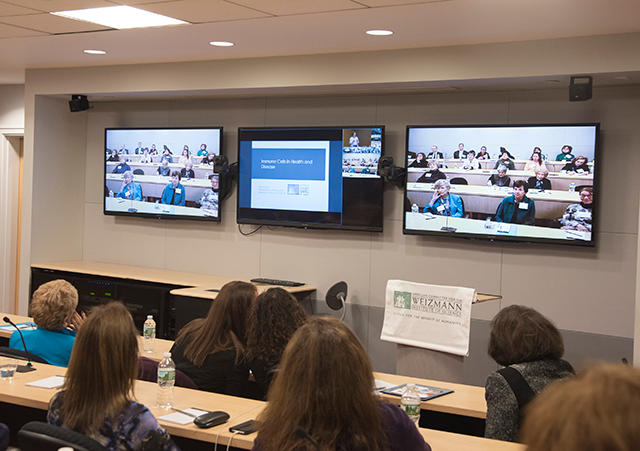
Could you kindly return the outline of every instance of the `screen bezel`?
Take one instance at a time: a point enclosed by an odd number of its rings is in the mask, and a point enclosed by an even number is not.
[[[547,238],[543,237],[523,237],[492,234],[477,234],[440,231],[407,229],[407,220],[406,207],[403,207],[403,214],[402,218],[404,235],[415,235],[473,240],[522,243],[537,243],[585,247],[596,247],[598,225],[599,199],[602,195],[596,194],[593,199],[591,241]],[[600,161],[600,123],[536,123],[532,124],[476,124],[468,125],[464,124],[448,125],[410,125],[406,126],[404,163],[407,164],[409,153],[409,137],[411,129],[428,128],[432,129],[453,128],[496,128],[545,127],[595,127],[594,157],[592,161]],[[593,170],[593,183],[594,191],[598,193],[601,189],[600,175],[599,164],[595,164]],[[408,199],[408,182],[405,178],[404,189],[404,200]]]
[[[218,205],[218,214],[216,217],[212,216],[196,216],[155,213],[133,212],[127,212],[107,210],[106,205],[106,197],[103,196],[103,214],[107,216],[135,217],[146,219],[169,220],[185,220],[206,222],[220,224],[222,215],[222,203],[219,198]],[[107,133],[110,131],[119,131],[123,130],[136,131],[165,130],[169,131],[174,130],[219,130],[219,134],[218,147],[219,151],[218,155],[223,155],[223,126],[191,126],[181,127],[177,126],[175,127],[108,127],[104,129],[104,150],[106,156],[107,146]],[[107,165],[107,158],[105,157],[104,161],[103,180],[106,184],[106,175],[108,174]],[[179,158],[181,154],[175,153],[174,157]]]
[[[236,220],[238,224],[257,225],[261,226],[299,228],[304,229],[335,230],[361,231],[372,232],[383,232],[384,214],[383,202],[384,194],[384,183],[382,178],[378,175],[381,186],[380,195],[378,206],[380,212],[379,217],[379,226],[361,226],[338,224],[319,223],[299,221],[277,220],[260,219],[240,217],[241,182],[239,174],[236,213]],[[238,147],[237,149],[238,173],[241,174],[241,160],[240,156],[242,139],[240,133],[248,131],[272,131],[276,132],[285,131],[299,131],[308,130],[312,131],[335,130],[366,129],[381,129],[381,150],[380,157],[384,156],[385,152],[385,126],[377,125],[359,125],[355,126],[316,126],[268,127],[238,127]]]

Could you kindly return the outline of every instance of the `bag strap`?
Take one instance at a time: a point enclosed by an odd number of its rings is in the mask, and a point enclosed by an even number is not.
[[[524,378],[516,369],[510,367],[506,367],[498,370],[498,373],[502,375],[511,388],[516,397],[520,411],[522,412],[523,407],[527,405],[536,395]]]

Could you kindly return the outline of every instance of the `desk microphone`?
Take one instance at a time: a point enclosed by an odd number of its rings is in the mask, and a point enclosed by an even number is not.
[[[311,443],[314,448],[319,451],[321,451],[321,447],[320,446],[315,439],[311,437],[305,429],[299,426],[294,431],[297,438],[305,440]]]
[[[22,340],[23,345],[28,362],[27,365],[18,365],[16,371],[20,373],[24,373],[34,371],[37,369],[32,366],[30,356],[27,350],[26,344],[20,329],[6,316],[3,319],[5,323],[11,324],[19,333]]]

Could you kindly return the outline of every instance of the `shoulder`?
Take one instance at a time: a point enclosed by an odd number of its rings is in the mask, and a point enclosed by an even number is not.
[[[396,405],[388,403],[380,403],[381,418],[389,443],[389,449],[392,451],[410,449],[428,451],[432,449],[428,445],[411,419]]]

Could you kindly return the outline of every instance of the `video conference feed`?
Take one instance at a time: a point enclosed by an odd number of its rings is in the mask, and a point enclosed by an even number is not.
[[[163,129],[105,129],[105,214],[150,216],[178,219],[193,219],[219,221],[219,177],[214,172],[214,157],[220,155],[222,128],[167,128]]]
[[[599,124],[566,125],[442,127],[408,127],[406,152],[407,180],[405,194],[404,234],[441,234],[521,241],[546,241],[590,246],[594,244],[594,200],[599,188],[595,183],[597,140]]]
[[[377,173],[377,164],[382,152],[383,128],[368,127],[364,128],[302,128],[276,129],[239,129],[239,172],[238,223],[271,224],[294,226],[340,227],[373,230],[382,228],[382,180]]]

